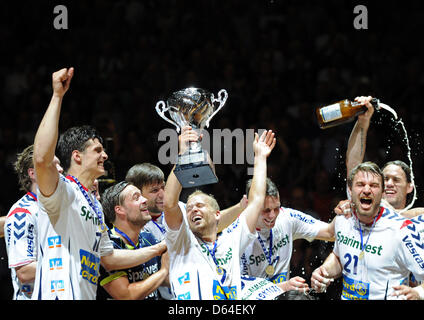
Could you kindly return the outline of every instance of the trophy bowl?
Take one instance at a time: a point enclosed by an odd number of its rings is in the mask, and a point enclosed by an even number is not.
[[[211,120],[224,105],[228,96],[227,92],[223,89],[219,91],[217,99],[213,94],[203,89],[190,87],[172,93],[167,102],[159,101],[156,105],[156,111],[162,118],[176,127],[177,132],[181,132],[181,128],[185,126],[190,126],[195,130],[199,132],[209,125]],[[203,150],[199,141],[195,142],[190,142],[188,150],[183,154],[178,156],[177,163],[174,172],[183,187],[183,188],[194,187],[214,183],[218,181],[211,162],[205,150]],[[169,119],[164,113],[169,112]]]

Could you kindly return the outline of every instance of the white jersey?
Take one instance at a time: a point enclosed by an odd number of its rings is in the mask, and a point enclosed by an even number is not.
[[[404,284],[408,285],[409,276],[412,271],[419,281],[424,279],[424,245],[416,224],[391,210],[381,207],[374,226],[368,226],[360,223],[356,216],[349,218],[337,215],[335,225],[336,240],[333,252],[339,257],[343,270],[343,285],[341,299],[346,300],[376,300],[391,299],[392,287],[396,285]]]
[[[422,214],[410,219],[417,227],[417,231],[419,232],[421,240],[422,239],[424,239],[424,214]],[[417,281],[414,275],[412,273],[410,281],[411,282],[416,286],[423,284],[424,284],[424,281]]]
[[[152,220],[146,223],[146,224],[143,228],[143,230],[152,233],[156,240],[159,242],[165,239],[166,229],[165,223],[164,212],[162,212],[160,216],[155,219],[152,218]],[[180,206],[184,207],[186,205],[182,202],[179,202]]]
[[[38,192],[40,206],[51,215],[59,216],[54,226],[50,222],[49,216],[40,209],[39,213],[38,224],[39,252],[33,299],[40,299],[95,300],[96,292],[98,282],[100,262],[100,257],[112,253],[113,245],[108,236],[107,232],[101,232],[100,222],[95,212],[83,194],[76,182],[66,178],[60,175],[57,188],[51,196],[45,197]],[[101,207],[94,195],[84,189],[88,195],[92,203]],[[104,216],[101,211],[101,218],[104,222]]]
[[[143,227],[143,231],[150,232],[157,241],[158,242],[160,242],[165,239],[166,230],[164,218],[164,213],[162,213],[157,219],[147,222],[145,226]],[[162,298],[166,300],[172,300],[173,296],[172,292],[170,288],[165,286],[160,286],[158,289]]]
[[[166,229],[166,228],[164,224],[164,214],[162,213],[157,219],[153,220],[153,219],[146,223],[146,224],[143,228],[144,232],[145,231],[151,232],[154,237],[159,242],[165,239]]]
[[[162,212],[160,216],[154,220],[152,219],[151,221],[147,222],[143,229],[145,231],[152,233],[155,239],[159,242],[163,240],[165,240],[166,228],[164,213]],[[175,297],[174,296],[170,287],[164,286],[160,286],[158,289],[162,298],[166,300],[171,300]],[[182,207],[186,205],[182,202],[179,202]]]
[[[242,285],[239,260],[241,254],[249,243],[255,239],[255,234],[251,233],[243,215],[220,234],[215,242],[216,246],[215,256],[216,264],[212,257],[213,244],[206,244],[192,233],[189,227],[184,206],[180,204],[183,220],[179,230],[172,230],[167,227],[166,240],[170,257],[170,266],[169,279],[176,299],[181,300],[242,300],[245,293],[248,300],[253,296],[254,289],[263,289],[264,297],[276,296],[283,292],[277,288],[275,293],[271,290],[265,290],[266,285],[259,282],[255,287],[256,282],[247,280]],[[248,288],[253,288],[249,292]]]
[[[32,282],[22,284],[17,277],[15,268],[27,265],[36,261],[37,251],[36,222],[36,215],[38,210],[37,197],[29,191],[12,206],[8,213],[4,227],[5,240],[6,244],[6,249],[8,256],[8,264],[11,271],[11,277],[14,290],[13,300],[26,300],[30,299],[33,291],[34,283]]]
[[[293,209],[281,207],[274,226],[272,229],[264,229],[258,230],[258,236],[247,248],[241,258],[241,262],[242,274],[258,277],[266,278],[275,283],[280,283],[289,280],[290,263],[293,247],[293,241],[297,239],[305,239],[309,241],[314,240],[319,231],[327,224],[311,216],[299,211]],[[266,274],[266,268],[271,264],[274,270],[272,275]]]

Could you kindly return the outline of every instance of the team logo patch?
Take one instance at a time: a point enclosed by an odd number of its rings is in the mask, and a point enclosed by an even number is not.
[[[213,296],[214,300],[235,300],[237,297],[237,290],[236,286],[228,287],[230,286],[222,286],[217,280],[213,280]]]
[[[58,236],[53,236],[48,238],[47,240],[48,242],[48,247],[51,249],[56,247],[57,248],[61,247],[62,242],[61,241],[61,236],[57,235]]]
[[[284,282],[287,280],[287,272],[283,272],[281,273],[276,275],[269,279],[272,282],[276,284]]]
[[[50,270],[55,270],[55,269],[59,270],[63,268],[62,259],[60,258],[51,258],[53,259],[49,259],[49,266]]]
[[[183,275],[184,276],[178,277],[178,280],[180,285],[185,284],[189,284],[190,282],[190,276],[189,272],[188,272]]]
[[[59,292],[63,292],[65,290],[64,281],[62,280],[52,280],[51,283],[51,291],[52,293]]]
[[[369,288],[370,284],[360,281],[352,279],[346,276],[343,276],[343,286],[342,295],[345,299],[350,300],[368,300],[369,298]]]
[[[80,249],[81,269],[80,275],[86,280],[95,285],[97,285],[98,281],[99,270],[100,262],[100,258],[93,254],[89,252],[82,249]]]

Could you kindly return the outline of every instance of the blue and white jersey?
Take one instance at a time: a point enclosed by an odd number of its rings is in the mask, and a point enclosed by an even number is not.
[[[161,215],[154,219],[152,217],[152,220],[146,223],[146,224],[143,228],[144,231],[147,231],[151,233],[155,238],[157,242],[159,242],[165,239],[166,229],[165,219],[164,216],[164,212],[162,212]],[[185,207],[185,203],[179,201],[179,204],[181,207]]]
[[[166,230],[164,218],[164,213],[162,213],[157,219],[147,222],[145,226],[144,225],[143,230],[149,232],[153,235],[157,242],[159,242],[165,239]]]
[[[418,225],[423,222],[407,219],[389,209],[381,207],[374,226],[361,223],[355,215],[349,218],[337,215],[335,224],[336,242],[333,250],[340,260],[342,267],[343,283],[341,299],[346,300],[375,300],[392,299],[393,286],[403,284],[408,285],[409,276],[411,271],[421,282],[424,278],[424,246]]]
[[[157,242],[159,242],[166,239],[165,238],[166,230],[166,226],[164,217],[164,213],[162,211],[162,214],[157,218],[146,223],[146,224],[143,228],[143,230],[149,232],[153,235]],[[164,286],[160,286],[158,290],[159,290],[160,293],[162,298],[168,300],[172,300],[174,296],[172,293],[171,288]],[[186,205],[182,202],[180,202],[180,206],[184,207]]]
[[[161,256],[156,256],[142,264],[129,268],[108,271],[101,267],[100,272],[99,285],[97,293],[97,300],[113,299],[112,296],[102,287],[121,277],[127,277],[129,283],[135,283],[146,279],[155,273],[159,271],[161,264]],[[157,244],[156,240],[150,232],[143,231],[139,233],[138,241],[135,245],[135,247],[124,242],[123,237],[122,239],[114,226],[113,228],[109,230],[109,238],[113,241],[114,249],[119,250],[126,249],[131,250],[135,250],[138,248],[145,248]],[[154,300],[159,299],[159,295],[156,289],[143,299]]]
[[[40,207],[38,221],[39,253],[38,257],[37,270],[32,299],[50,300],[55,299],[78,300],[95,300],[99,276],[101,256],[112,254],[113,246],[105,229],[102,233],[100,220],[74,180],[60,176],[58,185],[54,193],[50,197],[45,197],[38,193]],[[91,202],[102,208],[94,195],[85,189]],[[101,218],[104,222],[104,216],[101,211]]]
[[[211,248],[215,244],[206,244],[194,235],[190,229],[188,224],[184,205],[180,204],[180,208],[183,214],[183,222],[178,230],[172,230],[167,227],[166,240],[170,257],[170,265],[169,278],[176,300],[230,300],[253,299],[260,297],[272,299],[283,292],[270,282],[262,283],[260,279],[247,279],[242,282],[240,271],[240,256],[250,242],[255,239],[255,234],[250,232],[243,215],[217,237],[215,258],[217,265],[213,259],[207,246]],[[223,269],[218,270],[217,266]]]
[[[241,264],[242,274],[257,277],[266,278],[275,283],[280,283],[289,280],[290,263],[293,249],[293,241],[297,239],[305,239],[309,241],[314,240],[319,231],[327,225],[327,224],[304,213],[290,208],[281,207],[274,226],[272,229],[265,229],[257,230],[258,236],[246,249],[241,259]],[[268,275],[265,270],[271,264],[274,268],[274,272],[272,276]],[[272,237],[272,245],[270,241]]]
[[[5,240],[8,257],[8,263],[11,270],[11,275],[14,291],[13,300],[25,300],[30,299],[33,291],[34,283],[30,282],[24,284],[20,282],[16,274],[15,268],[24,266],[37,260],[37,240],[36,233],[37,223],[36,225],[38,206],[36,195],[29,191],[12,206],[8,213],[4,227]]]
[[[415,224],[420,235],[420,239],[424,239],[424,214],[422,214],[410,219]],[[413,284],[413,286],[417,286],[423,284],[424,282],[424,280],[420,281],[417,280],[413,274],[411,276],[410,282],[414,283]]]

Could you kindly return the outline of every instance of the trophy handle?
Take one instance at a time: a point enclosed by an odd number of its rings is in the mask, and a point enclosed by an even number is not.
[[[168,122],[175,126],[178,133],[180,132],[180,128],[176,123],[165,116],[165,112],[168,111],[169,111],[169,107],[167,107],[164,101],[159,101],[158,103],[157,101],[156,108],[155,106],[156,111],[159,115],[161,117]]]
[[[219,110],[223,107],[228,97],[228,94],[226,90],[225,89],[221,89],[218,93],[218,97],[216,100],[213,94],[211,99],[212,101],[212,103],[219,102],[219,106],[211,115],[207,120],[205,124],[206,127],[209,127],[210,120],[214,117]]]

